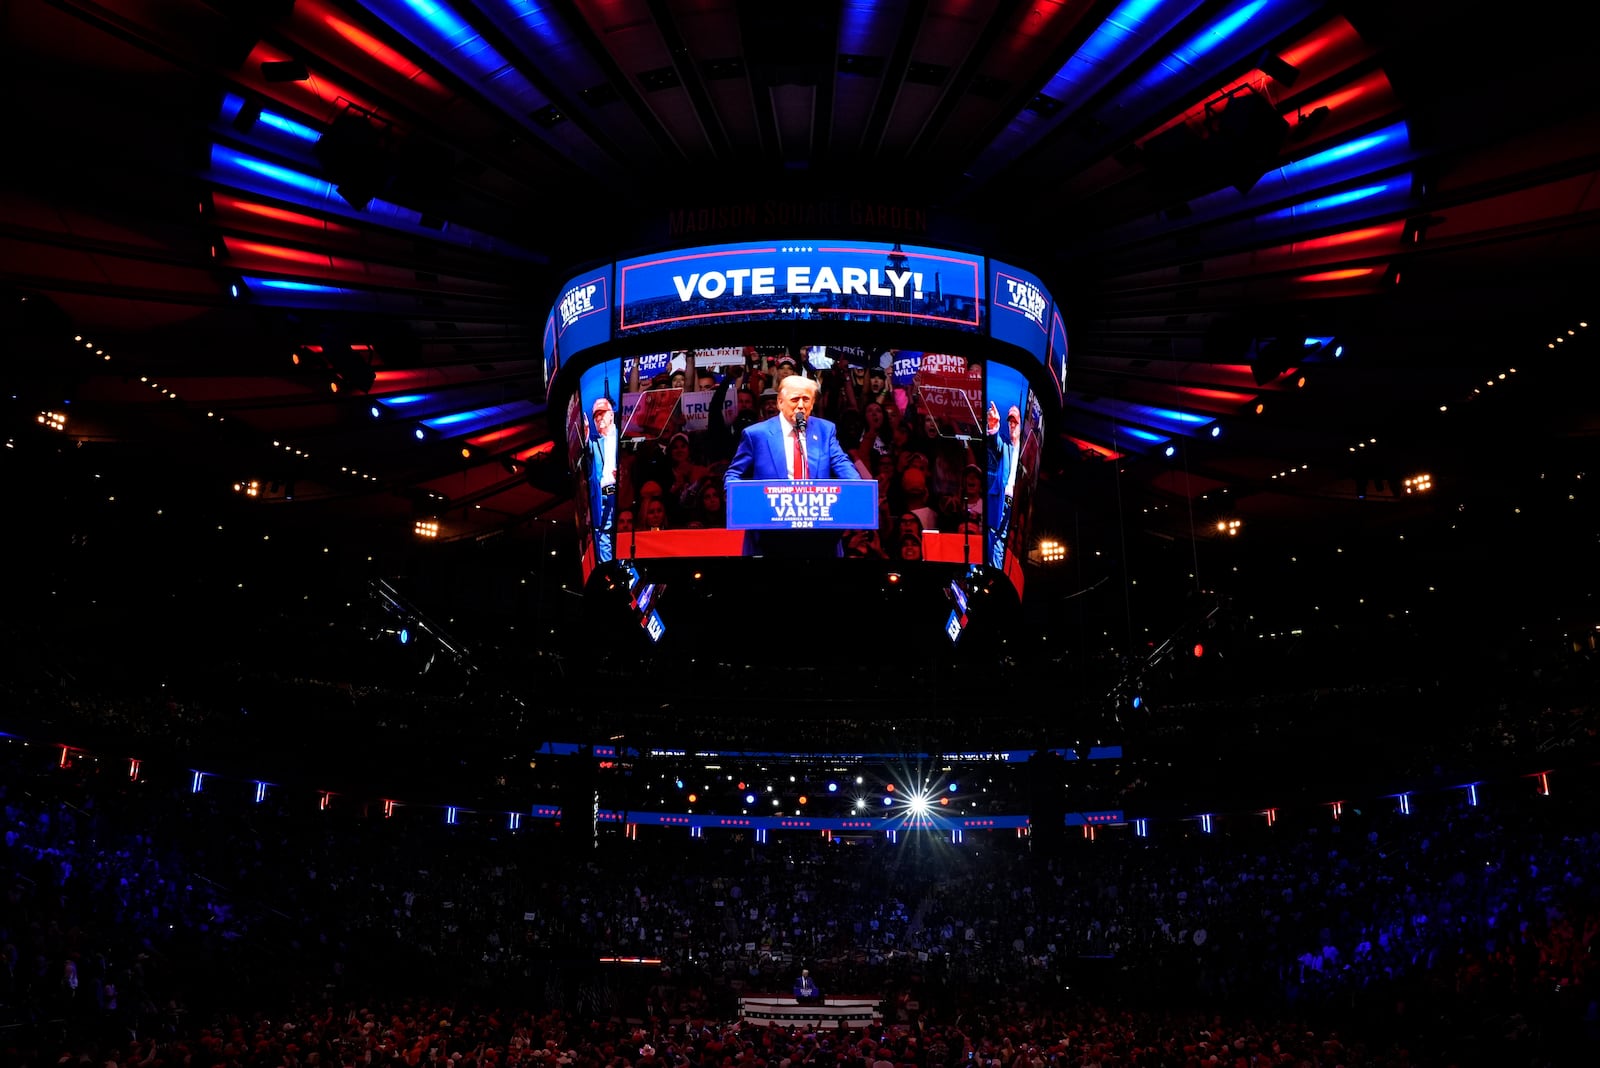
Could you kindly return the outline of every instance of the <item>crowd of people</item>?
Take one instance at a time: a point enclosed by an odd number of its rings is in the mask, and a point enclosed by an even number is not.
[[[1563,1063],[1553,1051],[1594,1047],[1600,1015],[1591,951],[1600,926],[1600,845],[1593,778],[1568,777],[1549,795],[1530,790],[1402,813],[1395,805],[1350,806],[1338,820],[1207,834],[1194,829],[1041,844],[1004,834],[956,845],[936,836],[779,836],[764,844],[737,832],[691,839],[661,828],[630,839],[615,833],[579,849],[549,833],[486,833],[400,812],[230,798],[84,759],[66,766],[16,740],[4,750],[3,1018],[0,1044],[20,1063],[90,1058],[101,1064],[244,1064],[408,1062],[435,1058],[507,1062],[547,1049],[573,1063],[649,1065],[646,1044],[675,1064],[836,1063],[891,1047],[893,1064],[1020,1063],[1209,1063],[1200,1041],[1232,1063],[1393,1064],[1475,1063],[1470,1042],[1513,1063]],[[806,968],[824,992],[881,998],[885,1028],[870,1035],[753,1031],[738,1024],[739,994],[782,991]]]
[[[1395,745],[1384,774],[1415,773],[1448,788],[1410,796],[1345,793],[1343,805],[1218,819],[1150,819],[1146,837],[1133,826],[1149,793],[1123,780],[1128,825],[1056,838],[970,831],[960,843],[938,835],[754,833],[607,826],[591,841],[542,821],[448,823],[432,808],[316,794],[279,779],[259,796],[195,781],[222,744],[297,752],[308,769],[342,758],[308,723],[349,717],[375,753],[417,741],[405,725],[428,719],[460,731],[463,707],[362,680],[274,675],[266,664],[169,666],[159,685],[97,649],[20,658],[8,680],[0,752],[0,1061],[25,1065],[396,1068],[573,1064],[594,1068],[897,1068],[1270,1065],[1563,1065],[1586,1062],[1600,1047],[1594,948],[1600,929],[1600,848],[1593,654],[1568,648],[1424,687],[1414,678],[1152,709],[1144,745],[1194,749],[1197,734],[1314,736],[1317,723]],[[884,1022],[866,1029],[755,1027],[738,1016],[741,995],[787,993],[806,971],[823,994],[875,998]],[[405,771],[418,794],[450,775],[466,749],[432,749]],[[101,757],[132,738],[145,762]],[[504,786],[508,809],[542,800]]]

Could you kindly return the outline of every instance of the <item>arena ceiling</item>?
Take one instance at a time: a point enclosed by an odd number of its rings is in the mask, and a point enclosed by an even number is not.
[[[1592,350],[1584,348],[1600,243],[1600,109],[1576,29],[1532,11],[1488,14],[1454,4],[1272,0],[566,0],[9,0],[3,5],[10,158],[0,195],[0,276],[8,291],[9,374],[21,416],[69,407],[68,437],[197,497],[258,480],[258,508],[339,538],[408,543],[417,516],[438,517],[443,541],[528,537],[570,516],[570,495],[547,473],[555,434],[545,410],[540,332],[558,286],[582,265],[676,242],[741,238],[700,208],[756,205],[804,225],[870,213],[878,229],[1000,255],[1041,275],[1062,305],[1070,341],[1065,410],[1054,429],[1040,524],[1088,553],[1091,527],[1110,545],[1134,533],[1180,542],[1219,537],[1213,524],[1231,516],[1264,541],[1295,545],[1384,528],[1477,492],[1500,503],[1552,456],[1580,469],[1594,442]],[[471,435],[416,441],[406,421],[371,417],[371,401],[426,389],[438,414],[505,405],[506,420]],[[1437,497],[1406,495],[1401,480],[1430,473]]]

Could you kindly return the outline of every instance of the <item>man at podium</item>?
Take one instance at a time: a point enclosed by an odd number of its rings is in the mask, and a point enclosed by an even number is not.
[[[834,423],[811,415],[820,388],[816,382],[799,375],[786,376],[778,387],[778,414],[747,427],[724,474],[724,484],[750,479],[761,480],[783,479],[828,481],[861,480],[861,475],[839,441]],[[745,555],[808,557],[841,555],[838,531],[773,531],[762,535],[746,535]]]
[[[793,985],[793,995],[797,1003],[804,1004],[821,1004],[822,998],[820,990],[811,978],[808,970],[803,969]]]

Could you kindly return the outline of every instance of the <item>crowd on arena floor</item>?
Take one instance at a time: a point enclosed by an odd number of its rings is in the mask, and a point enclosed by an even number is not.
[[[467,834],[439,823],[248,804],[132,780],[105,765],[54,766],[37,747],[11,742],[6,751],[3,945],[6,1031],[24,1061],[80,1048],[116,1064],[224,1064],[369,1063],[348,1055],[344,1021],[406,993],[493,1006],[445,1052],[505,1063],[539,1049],[482,1031],[521,1012],[566,1012],[570,1026],[596,1025],[609,1041],[557,1040],[572,1061],[622,1068],[615,1020],[642,1020],[659,1054],[697,1044],[691,1064],[729,1065],[681,1033],[695,1019],[730,1039],[740,991],[782,990],[803,963],[827,991],[879,995],[903,1041],[893,1060],[926,1068],[960,1062],[967,1046],[999,1068],[1038,1063],[1210,1063],[1186,1047],[1244,1039],[1248,1063],[1350,1063],[1348,1047],[1364,1043],[1361,1063],[1468,1063],[1464,1060],[1395,1060],[1397,1045],[1433,1044],[1435,1056],[1467,1034],[1485,1050],[1543,1052],[1597,1037],[1592,946],[1600,925],[1593,781],[1569,776],[1552,796],[1529,792],[1416,811],[1348,811],[1340,822],[1219,835],[1069,842],[1045,856],[1014,836],[957,846],[941,839],[829,843],[817,837],[678,839],[669,832],[609,841],[578,856],[553,837]],[[293,1056],[222,1020],[253,1011],[327,1017]],[[804,1036],[755,1035],[731,1068],[784,1060],[764,1043],[800,1041],[801,1060],[835,1064],[861,1054],[805,1046]],[[385,1063],[417,1056],[414,1023],[373,1054]],[[601,956],[660,960],[659,971],[614,973],[593,966]],[[1331,1060],[1324,1042],[1339,1019],[1341,1047]],[[1321,1037],[1307,1057],[1303,1022]]]
[[[1393,797],[1350,798],[1340,810],[1225,821],[1211,834],[1192,821],[1161,821],[1148,839],[1125,831],[1054,840],[995,834],[834,837],[644,829],[633,839],[610,827],[588,848],[546,826],[452,826],[424,810],[338,803],[325,811],[290,789],[249,798],[194,787],[186,777],[30,741],[20,727],[47,724],[55,741],[140,738],[167,755],[205,752],[207,743],[237,730],[239,710],[213,688],[140,686],[118,693],[112,677],[17,675],[8,682],[9,735],[0,740],[0,964],[0,1060],[10,1063],[212,1067],[469,1068],[564,1064],[595,1068],[1047,1068],[1090,1065],[1564,1065],[1600,1050],[1600,1003],[1592,958],[1600,922],[1600,840],[1592,660],[1579,657],[1555,672],[1545,663],[1454,707],[1460,723],[1409,756],[1442,788],[1403,806]],[[803,966],[826,992],[879,998],[885,1025],[847,1033],[751,1027],[737,1018],[740,994],[785,991]],[[260,673],[238,675],[263,696],[257,733],[272,731],[272,702],[409,711],[405,693]],[[1402,686],[1318,692],[1314,707],[1379,716],[1417,693]],[[1549,777],[1486,781],[1470,794],[1449,776],[1474,767],[1560,768]],[[1244,710],[1272,724],[1306,704],[1289,694]],[[653,962],[600,967],[602,957]]]

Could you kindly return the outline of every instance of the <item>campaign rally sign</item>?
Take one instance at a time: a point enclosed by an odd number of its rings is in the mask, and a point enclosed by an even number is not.
[[[984,385],[981,379],[974,379],[969,375],[964,358],[925,354],[922,366],[916,378],[918,396],[924,409],[933,416],[943,435],[981,438],[984,429],[980,415],[984,408]]]
[[[705,391],[685,392],[681,399],[681,409],[684,417],[683,430],[689,432],[705,431],[709,429],[709,418],[715,391]],[[736,415],[738,402],[736,395],[731,389],[724,394],[722,409],[723,425],[727,427],[731,426]]]
[[[894,350],[892,362],[890,366],[890,384],[897,388],[908,388],[914,382],[922,361],[923,353],[918,351]]]
[[[1042,362],[1047,361],[1049,320],[1053,310],[1050,294],[1035,275],[1004,263],[991,260],[991,336],[1025,349]]]
[[[657,375],[668,372],[672,361],[672,352],[660,352],[640,355],[636,358],[624,358],[622,368],[623,379],[628,381],[636,362],[640,380],[645,382]]]
[[[917,323],[974,331],[984,329],[985,277],[983,257],[940,249],[868,241],[748,242],[709,246],[617,261],[617,334],[671,329],[697,322],[729,322],[791,318]]]
[[[782,530],[807,529],[831,529],[842,530],[875,528],[878,524],[878,497],[876,481],[751,480],[726,482],[727,528],[734,529]]]
[[[694,350],[697,367],[712,367],[743,366],[752,350],[743,346],[707,348]]]
[[[620,433],[623,438],[659,438],[667,432],[677,408],[682,393],[681,389],[665,388],[634,394],[624,394],[619,413]]]
[[[609,295],[611,266],[607,265],[574,278],[561,288],[553,311],[558,362],[570,362],[575,354],[583,350],[610,340],[610,302]]]

